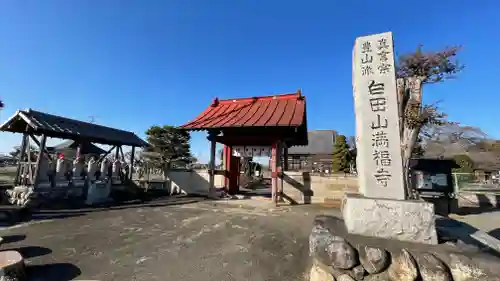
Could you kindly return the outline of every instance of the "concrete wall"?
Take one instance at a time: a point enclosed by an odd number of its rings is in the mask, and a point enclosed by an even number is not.
[[[307,172],[292,172],[286,171],[283,175],[282,179],[283,189],[286,198],[293,203],[303,204],[318,203],[325,203],[332,201],[341,200],[345,192],[355,193],[358,189],[357,178],[350,176],[334,176],[328,177],[312,176]]]
[[[458,207],[500,207],[500,194],[490,193],[465,192],[464,192],[460,192],[457,196]]]
[[[324,177],[315,175],[307,177],[307,173],[286,171],[283,177],[283,191],[286,196],[300,204],[315,203],[324,203],[341,200],[346,192],[351,193],[358,193],[358,184],[357,177],[353,176],[345,176],[339,175]],[[450,204],[450,212],[457,212],[461,208],[478,208],[491,207],[500,208],[500,193],[473,192],[461,191],[452,202],[441,203],[435,202],[436,206],[443,209],[442,213],[448,210],[448,204]],[[304,195],[304,190],[312,190],[308,194]],[[310,178],[306,181],[304,178]]]
[[[209,188],[209,175],[207,170],[198,170],[184,171],[181,170],[177,171],[170,171],[168,176],[167,187],[171,190],[176,190],[176,191],[188,194],[208,194]],[[224,177],[221,175],[215,175],[215,186],[216,188],[224,186]]]

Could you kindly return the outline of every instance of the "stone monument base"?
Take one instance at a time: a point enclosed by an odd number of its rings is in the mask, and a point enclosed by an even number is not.
[[[346,194],[343,199],[342,206],[342,215],[348,232],[352,234],[405,241],[429,244],[437,244],[438,242],[435,221],[434,204],[420,201],[409,201],[386,199],[369,198],[353,194]]]

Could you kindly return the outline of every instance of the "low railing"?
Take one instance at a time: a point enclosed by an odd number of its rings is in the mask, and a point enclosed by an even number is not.
[[[490,179],[485,179],[485,177],[479,176],[472,173],[453,173],[453,184],[455,192],[468,191],[500,191],[500,183],[498,179],[488,178]]]

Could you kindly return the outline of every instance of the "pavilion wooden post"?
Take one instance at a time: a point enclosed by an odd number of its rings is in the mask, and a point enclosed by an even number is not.
[[[79,141],[78,144],[76,151],[76,157],[78,160],[81,156],[82,150],[82,146],[83,148],[82,142]]]
[[[33,182],[33,174],[31,162],[31,149],[30,140],[27,136],[26,141],[26,146],[25,150],[27,155],[27,168],[26,166],[27,175],[28,176],[24,177],[24,170],[23,173],[22,185],[32,184]]]
[[[131,151],[130,168],[129,166],[130,170],[129,175],[129,179],[132,180],[133,174],[134,171],[133,171],[135,155],[135,146],[132,146]]]
[[[46,145],[46,136],[47,135],[43,134],[41,140],[41,142],[38,155],[36,164],[35,168],[35,172],[33,181],[33,185],[36,190],[38,182],[40,175],[40,166],[42,159]]]
[[[216,141],[215,136],[217,135],[213,132],[210,132],[208,138],[210,142],[210,154],[209,171],[208,169],[209,175],[209,196],[211,197],[215,195],[215,167],[216,147]]]
[[[119,147],[121,158],[122,156],[122,161],[126,162],[125,161],[125,157],[123,151],[122,146]]]
[[[115,149],[115,157],[114,161],[118,160],[119,159],[120,147],[121,146],[116,146]]]
[[[26,149],[28,134],[24,132],[23,136],[19,154],[17,167],[15,179],[15,185],[16,185],[20,184],[20,180],[21,170],[23,160]]]
[[[29,135],[31,138],[40,149],[41,145],[40,141],[38,141],[38,139],[33,135],[31,134]],[[52,156],[51,158],[49,151],[48,152],[47,147],[45,147],[44,151],[46,154],[46,156],[50,159],[48,160],[52,160]]]

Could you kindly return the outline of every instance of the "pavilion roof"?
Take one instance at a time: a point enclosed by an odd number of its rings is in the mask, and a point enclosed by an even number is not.
[[[117,129],[100,125],[89,123],[28,109],[18,111],[4,123],[0,125],[0,131],[20,133],[30,132],[37,135],[44,134],[48,137],[59,138],[79,141],[84,140],[91,142],[108,145],[121,145],[141,147],[148,144],[132,132]]]
[[[262,127],[266,128],[273,127],[287,127],[296,128],[306,125],[306,105],[305,98],[299,90],[297,93],[247,98],[243,98],[222,100],[215,99],[201,114],[193,120],[179,127],[188,130],[202,130],[250,127]]]

